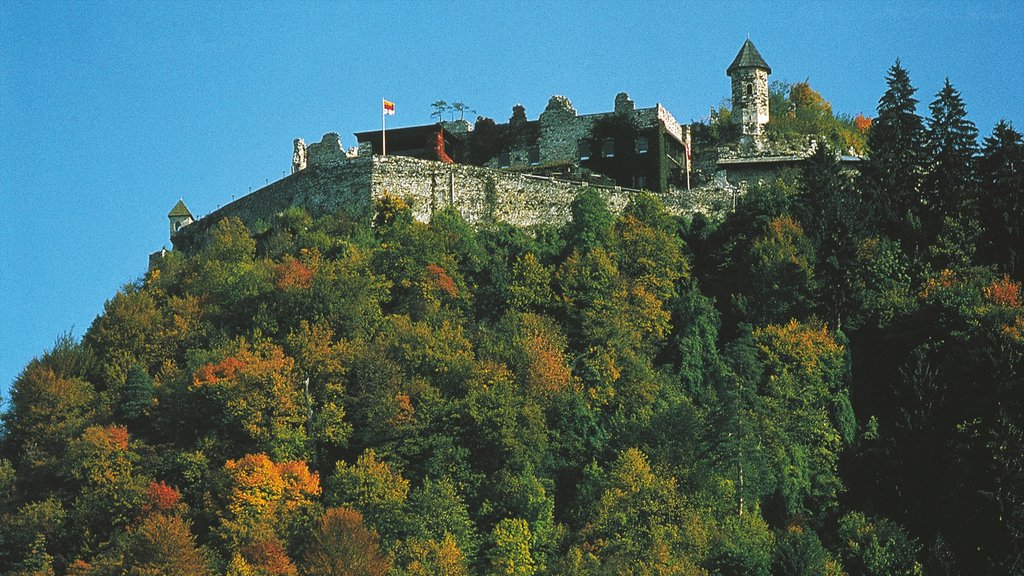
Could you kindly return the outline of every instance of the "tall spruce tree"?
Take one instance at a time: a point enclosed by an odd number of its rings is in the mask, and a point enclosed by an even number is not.
[[[923,215],[926,239],[931,245],[929,251],[933,263],[941,267],[967,266],[973,258],[978,234],[976,197],[977,193],[975,166],[978,132],[973,122],[967,119],[963,98],[947,79],[930,106],[931,116],[928,122],[928,137],[929,165],[924,184],[923,199],[925,203]]]
[[[985,260],[1018,279],[1024,278],[1024,141],[1021,134],[1005,121],[1000,121],[993,130],[991,136],[985,138],[978,163],[978,174],[981,191],[979,204],[983,235],[980,243],[981,254]]]
[[[819,144],[814,153],[806,162],[801,173],[799,199],[794,208],[808,235],[814,243],[817,260],[815,266],[818,292],[816,299],[823,318],[833,327],[849,326],[859,308],[863,289],[855,264],[859,244],[864,235],[863,208],[859,195],[842,171],[836,154],[824,144]]]
[[[978,132],[974,123],[967,119],[965,105],[960,94],[946,78],[944,85],[930,106],[931,116],[928,122],[928,147],[930,154],[930,167],[926,181],[926,197],[929,203],[929,211],[939,218],[962,213],[973,204],[975,188],[975,160]]]
[[[905,241],[913,240],[919,227],[914,221],[920,214],[920,196],[927,155],[925,147],[926,135],[922,118],[916,112],[917,101],[913,96],[917,90],[911,86],[908,74],[898,60],[890,69],[886,79],[888,89],[878,102],[878,117],[874,120],[868,139],[869,157],[865,167],[865,194],[881,230]]]

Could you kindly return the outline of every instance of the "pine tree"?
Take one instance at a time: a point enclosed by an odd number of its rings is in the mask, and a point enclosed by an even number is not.
[[[978,176],[981,190],[979,204],[983,234],[981,248],[984,259],[1017,278],[1024,278],[1024,138],[1009,124],[1001,120],[994,128],[991,136],[985,138],[978,164]]]
[[[152,403],[154,391],[152,380],[146,371],[140,365],[133,365],[128,371],[120,409],[124,418],[130,423],[144,415]]]
[[[907,241],[911,239],[916,227],[906,216],[919,217],[922,179],[926,165],[925,132],[922,118],[916,112],[917,100],[912,96],[917,90],[911,86],[908,74],[898,60],[890,69],[886,80],[888,89],[879,101],[878,116],[874,121],[868,139],[869,158],[865,170],[866,177],[865,190],[878,223],[883,231]]]
[[[860,241],[863,237],[863,206],[858,195],[842,172],[836,154],[824,144],[819,144],[815,152],[806,162],[801,173],[800,200],[795,207],[798,217],[815,245],[817,260],[815,265],[818,293],[815,300],[819,303],[823,317],[832,326],[848,325],[860,305],[862,295],[855,262]]]
[[[967,119],[964,103],[959,92],[952,86],[948,78],[930,106],[931,117],[928,123],[928,146],[930,153],[930,167],[926,182],[926,197],[929,203],[929,210],[940,222],[942,218],[964,212],[973,204],[975,188],[974,158],[976,154],[978,132],[973,122]]]

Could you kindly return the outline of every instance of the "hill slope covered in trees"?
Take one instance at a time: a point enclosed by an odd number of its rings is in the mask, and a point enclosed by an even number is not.
[[[1023,309],[1021,305],[1024,147],[1019,133],[1001,123],[979,148],[958,93],[947,83],[922,119],[906,72],[896,64],[866,142],[871,157],[859,174],[845,173],[824,147],[800,171],[753,189],[723,222],[671,218],[653,196],[639,196],[617,217],[592,190],[576,198],[572,221],[560,229],[472,228],[455,212],[437,212],[430,223],[414,222],[400,198],[384,198],[371,225],[338,215],[317,220],[294,208],[255,232],[230,219],[218,223],[207,246],[193,254],[171,253],[159,267],[112,298],[80,342],[67,337],[27,366],[12,387],[0,448],[0,567],[13,574],[722,574],[1020,574],[1024,518]]]

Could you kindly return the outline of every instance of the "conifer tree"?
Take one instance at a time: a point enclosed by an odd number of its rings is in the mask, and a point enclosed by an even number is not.
[[[948,78],[930,106],[931,116],[928,123],[928,145],[931,163],[926,183],[926,195],[929,205],[929,212],[939,219],[965,211],[973,202],[975,177],[974,160],[977,150],[977,140],[978,132],[973,122],[967,119],[964,102],[959,92],[952,86]]]
[[[858,195],[842,172],[836,154],[824,144],[820,144],[808,160],[801,173],[800,202],[796,203],[795,209],[802,224],[815,245],[817,260],[815,267],[818,292],[816,299],[826,321],[837,327],[849,324],[860,304],[862,287],[857,276],[855,262],[859,245],[863,237],[863,207]]]
[[[919,212],[922,179],[926,165],[925,131],[922,119],[916,112],[917,100],[913,96],[917,90],[911,86],[908,74],[898,60],[890,69],[886,80],[888,89],[878,102],[878,117],[874,120],[868,140],[869,159],[865,168],[867,179],[865,191],[871,203],[871,207],[882,231],[909,241],[915,228],[912,222],[907,222],[907,215],[917,216]]]
[[[144,415],[152,403],[154,391],[152,379],[143,367],[134,364],[128,371],[120,408],[123,417],[130,423]]]
[[[981,191],[979,204],[983,234],[981,244],[982,254],[986,260],[1019,279],[1024,277],[1024,138],[1009,124],[1001,120],[993,130],[991,136],[985,138],[978,164],[978,174]]]

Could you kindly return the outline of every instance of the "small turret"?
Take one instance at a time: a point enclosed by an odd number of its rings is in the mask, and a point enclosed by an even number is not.
[[[170,225],[170,234],[172,237],[181,229],[194,221],[193,215],[184,203],[182,199],[179,200],[168,214]]]
[[[769,120],[769,96],[768,77],[771,73],[771,69],[764,60],[751,40],[747,39],[734,60],[726,71],[732,82],[732,121],[741,126],[741,134],[756,140],[762,135],[764,126]]]

